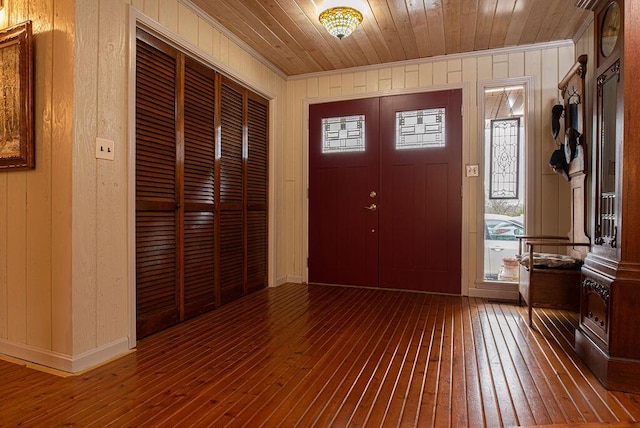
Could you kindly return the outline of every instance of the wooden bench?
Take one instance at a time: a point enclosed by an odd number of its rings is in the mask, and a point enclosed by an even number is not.
[[[581,275],[580,267],[590,248],[590,240],[586,233],[587,227],[585,220],[587,211],[585,184],[587,170],[587,129],[585,125],[585,91],[584,78],[586,71],[587,56],[582,54],[557,87],[562,91],[565,135],[581,135],[573,157],[568,163],[564,176],[570,182],[571,212],[570,230],[567,236],[533,235],[524,235],[519,237],[519,256],[520,260],[519,293],[520,304],[524,299],[528,307],[528,320],[531,327],[533,307],[559,308],[577,310],[579,306]],[[534,254],[538,252],[546,254],[548,258],[554,258],[563,253],[575,262],[573,266],[551,266],[547,263],[536,264]]]
[[[570,242],[568,237],[550,236],[533,236],[525,235],[519,237],[519,248],[518,257],[520,261],[519,290],[519,304],[524,300],[528,307],[528,322],[531,327],[533,307],[563,309],[577,311],[579,307],[582,258],[578,258],[554,253],[545,253],[535,252],[536,248],[561,247],[569,248],[584,247],[588,249],[589,243]],[[524,247],[527,251],[523,252]]]

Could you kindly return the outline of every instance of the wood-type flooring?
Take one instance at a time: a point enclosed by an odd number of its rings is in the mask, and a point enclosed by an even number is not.
[[[551,425],[634,426],[640,419],[640,395],[607,391],[577,357],[572,348],[577,315],[569,312],[535,309],[533,330],[527,326],[524,309],[510,303],[493,302],[476,298],[357,288],[287,284],[257,292],[192,320],[139,341],[136,352],[79,375],[64,378],[0,359],[0,426],[168,426],[248,426],[320,426],[487,427]]]

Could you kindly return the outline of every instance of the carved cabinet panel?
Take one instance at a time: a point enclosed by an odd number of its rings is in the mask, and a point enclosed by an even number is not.
[[[601,348],[608,349],[609,315],[610,299],[611,295],[610,286],[611,281],[603,277],[592,278],[584,276],[581,288],[581,297],[582,303],[581,307],[580,320],[584,330],[589,333],[593,340],[600,341]]]

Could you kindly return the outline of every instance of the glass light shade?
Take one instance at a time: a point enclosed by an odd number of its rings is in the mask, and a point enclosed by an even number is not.
[[[329,33],[338,38],[341,39],[350,35],[361,22],[363,18],[362,13],[355,9],[350,7],[335,7],[324,10],[319,16],[319,20]]]

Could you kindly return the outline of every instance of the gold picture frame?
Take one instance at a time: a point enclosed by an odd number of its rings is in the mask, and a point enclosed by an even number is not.
[[[35,167],[33,120],[33,97],[32,28],[31,21],[23,23],[0,31],[0,89],[0,143],[0,171],[30,169]]]

